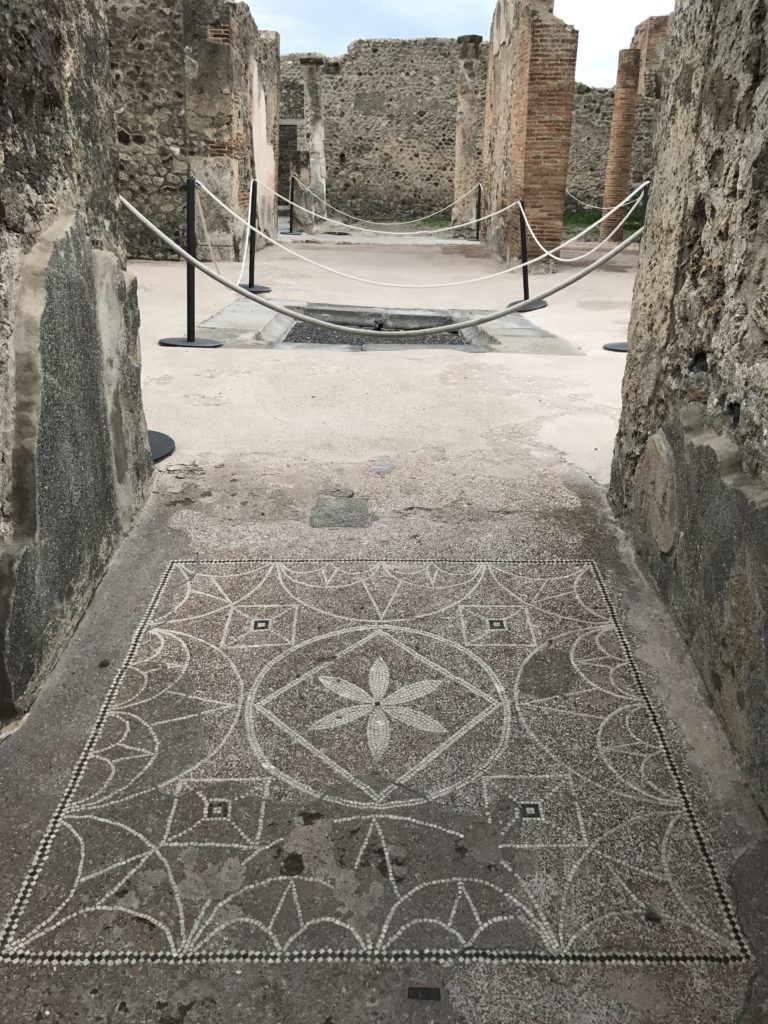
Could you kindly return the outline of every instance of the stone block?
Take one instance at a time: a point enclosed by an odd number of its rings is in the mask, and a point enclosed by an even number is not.
[[[6,103],[0,113],[0,151],[14,154],[6,163],[0,207],[0,471],[0,713],[10,715],[27,708],[82,615],[110,559],[147,496],[152,471],[141,399],[138,336],[139,319],[135,280],[125,274],[121,236],[116,234],[117,200],[114,185],[116,130],[110,98],[106,24],[100,0],[61,0],[54,15],[18,0],[8,0],[0,13],[0,62],[11,68]],[[47,66],[47,91],[26,93],[25,67]],[[23,197],[24,218],[9,204],[5,194]]]

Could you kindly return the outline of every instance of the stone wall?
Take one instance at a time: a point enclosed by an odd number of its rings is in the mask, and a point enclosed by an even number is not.
[[[612,477],[612,500],[678,622],[716,708],[764,807],[768,810],[768,285],[768,111],[765,74],[768,30],[765,0],[732,0],[727,9],[715,0],[679,0],[667,52],[665,96],[655,161],[655,177],[634,300],[623,408]]]
[[[125,195],[181,245],[185,240],[185,182],[188,166],[202,180],[231,207],[244,216],[247,211],[249,179],[255,174],[274,188],[278,147],[279,37],[271,32],[258,32],[247,5],[226,0],[163,0],[155,5],[142,0],[108,0],[113,81],[117,111],[120,158],[120,185]],[[239,259],[243,236],[242,226],[204,199],[204,214],[216,258]],[[136,222],[124,217],[129,255],[138,258],[170,258],[167,250]],[[262,228],[272,234],[276,230],[276,207],[266,192],[259,200]],[[201,222],[198,226],[201,256],[210,258]]]
[[[608,149],[613,111],[614,90],[593,88],[577,84],[576,91],[567,183],[568,191],[585,203],[602,208]],[[653,168],[653,142],[659,111],[659,100],[640,96],[637,103],[631,179],[633,187],[650,178]],[[566,199],[567,210],[579,210],[580,204],[569,195]]]
[[[353,43],[345,56],[326,62],[323,76],[328,202],[352,214],[380,220],[411,219],[448,205],[453,201],[457,100],[457,74],[460,46],[454,39],[425,39],[407,40],[363,40]],[[303,117],[303,79],[299,53],[283,57],[281,118],[289,120]],[[486,71],[486,47],[482,47],[476,76],[480,111],[483,107]]]
[[[499,0],[494,14],[491,32],[486,100],[484,162],[486,209],[499,210],[524,195],[528,213],[542,243],[550,249],[562,240],[564,205],[574,101],[578,33],[553,15],[554,0]],[[516,211],[490,221],[484,231],[489,247],[501,260],[515,259],[519,254],[519,219]]]
[[[101,0],[58,0],[55,7],[18,0],[5,0],[0,10],[0,393],[0,714],[6,716],[26,708],[77,624],[109,560],[147,495],[151,472],[140,390],[136,282],[125,274],[115,186],[116,148],[114,114],[110,98],[107,27]]]

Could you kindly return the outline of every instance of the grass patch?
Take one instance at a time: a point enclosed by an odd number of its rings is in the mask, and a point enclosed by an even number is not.
[[[563,238],[568,239],[578,234],[586,228],[600,220],[601,214],[597,211],[584,209],[574,212],[566,211],[564,217]],[[625,231],[631,233],[637,230],[643,225],[636,210],[625,224]],[[584,236],[584,241],[595,241],[599,239],[599,226],[594,229]]]

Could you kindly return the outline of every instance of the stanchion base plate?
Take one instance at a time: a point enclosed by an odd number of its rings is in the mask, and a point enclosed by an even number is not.
[[[603,349],[610,352],[624,353],[625,355],[629,350],[629,346],[628,342],[619,342],[615,343],[604,344]]]
[[[256,284],[252,286],[248,285],[242,285],[245,290],[253,294],[262,294],[269,293],[273,290],[271,288],[266,286]]]
[[[517,312],[524,313],[546,308],[549,304],[544,300],[532,300],[519,307],[514,311]]]
[[[149,444],[153,462],[157,463],[170,456],[174,452],[176,447],[175,442],[170,436],[160,432],[149,430],[148,433]]]
[[[192,343],[185,337],[183,338],[180,337],[176,338],[166,338],[160,339],[158,343],[160,346],[173,347],[198,348],[201,349],[205,348],[209,349],[222,347],[223,342],[216,340],[204,338],[196,338]]]
[[[291,231],[281,230],[279,233],[282,235],[296,236],[303,235],[303,232],[299,231]]]

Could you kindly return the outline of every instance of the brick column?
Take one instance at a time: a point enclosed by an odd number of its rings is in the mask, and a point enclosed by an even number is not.
[[[561,242],[574,101],[578,32],[553,15],[553,0],[499,0],[494,16],[489,47],[489,71],[486,104],[484,170],[487,212],[498,210],[524,196],[529,217],[541,243],[551,250]],[[503,260],[515,259],[520,255],[519,216],[515,209],[486,223],[483,232],[490,250]],[[536,265],[538,270],[551,270],[546,261]]]
[[[456,133],[456,149],[454,183],[454,198],[458,201],[453,210],[453,224],[466,223],[474,218],[476,209],[476,192],[459,198],[478,183],[481,177],[481,160],[480,155],[483,121],[479,107],[477,80],[477,64],[483,37],[478,35],[466,35],[458,38],[459,50]]]
[[[603,203],[605,209],[611,208],[623,200],[630,191],[636,113],[641,55],[639,50],[629,49],[620,52],[607,164],[605,189]],[[601,238],[606,238],[621,220],[626,211],[618,212],[602,223]],[[619,242],[623,236],[623,230],[613,237]]]
[[[312,214],[322,216],[326,214],[327,175],[325,149],[325,135],[322,78],[322,69],[326,59],[318,54],[299,58],[304,71],[304,148],[308,154],[309,168],[309,186],[317,198],[305,193],[305,205]]]

